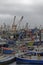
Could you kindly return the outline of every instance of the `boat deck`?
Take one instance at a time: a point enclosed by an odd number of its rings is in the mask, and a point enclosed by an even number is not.
[[[21,59],[33,60],[43,60],[43,56],[39,57],[35,56],[30,56],[32,57],[28,56],[28,57],[25,57]]]
[[[1,62],[5,61],[10,60],[10,59],[16,57],[13,55],[8,55],[2,54],[4,55],[0,55],[0,62]]]

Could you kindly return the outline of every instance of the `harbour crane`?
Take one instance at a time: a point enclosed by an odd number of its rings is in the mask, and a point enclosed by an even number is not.
[[[15,32],[16,30],[17,25],[15,25],[15,22],[16,16],[14,16],[14,20],[12,26],[12,31]]]
[[[16,15],[15,17],[14,15],[14,20],[12,26],[16,25],[15,24]]]
[[[3,23],[4,27],[3,26],[5,32],[7,29],[6,28],[7,26],[5,22]]]
[[[28,23],[26,23],[25,30],[28,30]]]
[[[22,19],[23,21],[23,15],[19,21],[19,25],[18,28],[20,31],[20,26]]]

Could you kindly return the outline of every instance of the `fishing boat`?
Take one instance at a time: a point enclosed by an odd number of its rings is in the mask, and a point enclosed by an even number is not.
[[[17,53],[11,48],[10,48],[2,47],[3,51],[3,54],[10,54]]]
[[[13,48],[9,48],[8,43],[5,42],[7,41],[1,40],[0,43],[0,65],[4,65],[5,63],[5,65],[10,63],[13,62],[14,62],[15,58],[15,50],[14,52]]]
[[[15,56],[13,55],[1,55],[0,58],[0,65],[9,64],[13,62],[14,62],[15,58]]]
[[[41,44],[41,40],[40,38],[38,45],[34,45],[36,46],[35,48],[33,44],[34,49],[32,51],[26,50],[29,52],[23,52],[23,54],[18,54],[16,57],[16,63],[23,64],[31,64],[38,65],[42,64],[43,65],[43,44]],[[31,43],[30,45],[30,49],[32,47]]]
[[[23,54],[20,55],[19,53],[18,56],[16,56],[16,62],[19,63],[23,64],[24,62],[25,64],[35,64],[36,65],[36,64],[39,64],[39,65],[42,64],[43,65],[43,47],[41,46],[41,47],[39,47],[41,45],[42,42],[41,42],[41,33],[38,41],[37,40],[35,42],[36,42],[36,45],[35,46],[37,46],[38,48],[37,49],[34,47],[34,50],[30,51],[28,50],[28,53],[25,52]],[[29,42],[29,45],[28,46],[30,46],[30,48],[33,47],[34,45],[33,45],[34,42],[32,41],[32,42],[30,42],[28,41]],[[25,41],[27,43],[27,41]],[[37,44],[38,43],[38,44]],[[39,43],[40,43],[40,44]],[[24,47],[23,48],[24,48]],[[42,49],[41,49],[42,48]],[[42,51],[41,50],[42,50]]]
[[[43,56],[40,56],[41,51],[40,53],[38,52],[28,52],[30,53],[25,53],[20,55],[19,54],[17,58],[16,56],[16,63],[23,64],[36,64],[34,65],[39,64],[39,65],[42,64],[43,65]]]

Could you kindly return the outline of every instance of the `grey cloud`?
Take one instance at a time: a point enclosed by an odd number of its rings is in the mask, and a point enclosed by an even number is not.
[[[4,15],[8,14],[8,15],[12,15],[13,16],[16,15],[16,16],[20,16],[22,15],[25,16],[23,21],[26,23],[27,22],[29,23],[29,25],[31,25],[33,28],[35,24],[38,26],[43,23],[43,4],[42,3],[43,3],[43,1],[42,0],[32,0],[34,2],[32,5],[23,5],[23,4],[20,4],[20,2],[16,2],[17,0],[16,1],[14,0],[15,3],[10,3],[10,0],[5,0],[3,1],[3,0],[0,0],[0,2],[1,4],[0,4],[0,14],[4,14]],[[41,1],[39,2],[39,1]],[[19,1],[20,1],[20,0]],[[41,2],[41,3],[40,3]],[[19,18],[19,17],[18,18]]]
[[[24,13],[32,13],[30,14],[34,13],[33,14],[37,13],[38,14],[43,13],[42,10],[43,8],[35,4],[33,5],[28,6],[30,5],[24,5],[16,3],[14,4],[8,4],[8,3],[10,0],[8,0],[4,1],[6,0],[2,1],[0,0],[0,1],[4,3],[0,5],[0,13],[9,14],[13,14],[17,13],[17,15],[20,11],[20,15],[22,13],[26,14]],[[37,0],[35,1],[36,3],[37,1]],[[15,3],[15,0],[14,1]],[[18,0],[16,0],[16,1],[17,1]],[[38,0],[39,1],[41,0]],[[34,0],[33,0],[33,1],[34,1]],[[6,2],[7,2],[7,3],[6,3]]]

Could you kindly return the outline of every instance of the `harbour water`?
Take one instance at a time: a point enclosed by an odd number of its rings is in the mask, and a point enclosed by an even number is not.
[[[16,62],[12,63],[8,65],[38,65],[36,64],[16,64]],[[41,64],[40,63],[40,65],[41,65]]]

